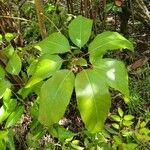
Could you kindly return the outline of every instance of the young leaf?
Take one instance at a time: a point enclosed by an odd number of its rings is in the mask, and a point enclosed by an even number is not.
[[[114,59],[109,59],[105,58],[107,59],[101,59],[94,64],[94,68],[99,72],[105,81],[108,85],[109,86],[117,90],[118,90],[127,97],[129,97],[128,80],[128,76],[127,71],[124,65],[121,61],[113,60]]]
[[[121,121],[121,118],[120,117],[116,115],[112,115],[111,117],[114,121],[119,122]]]
[[[123,117],[124,112],[123,111],[119,106],[118,110],[118,114],[121,116],[119,117]]]
[[[102,130],[109,111],[110,105],[110,97],[109,93],[108,88],[105,84],[104,80],[102,80],[99,74],[94,70],[84,70],[78,74],[75,80],[75,89],[77,98],[77,102],[79,110],[81,114],[81,116],[85,124],[85,125],[90,132],[95,133]]]
[[[103,57],[103,55],[109,50],[124,49],[128,49],[132,51],[133,51],[133,44],[128,40],[118,33],[117,32],[113,32],[107,31],[108,32],[104,32],[96,36],[94,40],[90,43],[89,48],[90,58],[90,62],[93,63],[98,60],[98,59]]]
[[[41,58],[38,62],[37,64],[36,62],[36,67],[34,68],[34,72],[32,77],[29,80],[26,86],[26,88],[28,88],[41,81],[44,80],[44,79],[49,77],[53,74],[58,70],[59,70],[62,64],[62,60],[59,56],[55,55],[45,54],[45,55],[41,57]]]
[[[129,121],[134,119],[134,116],[130,115],[125,115],[124,118],[124,120]]]
[[[66,37],[60,33],[54,32],[56,33],[53,33],[47,37],[37,44],[36,43],[35,48],[39,50],[43,53],[47,53],[51,54],[62,53],[68,52],[70,50],[70,46],[68,41]]]
[[[126,126],[130,126],[135,122],[123,120],[123,125]]]
[[[119,125],[117,123],[113,123],[112,125],[115,129],[119,129]]]
[[[41,89],[40,97],[39,112],[39,121],[43,124],[47,126],[51,126],[53,124],[58,122],[64,114],[67,106],[68,105],[73,91],[74,85],[74,74],[68,70],[60,70],[54,74],[52,78],[48,79],[43,85]]]
[[[69,36],[73,43],[80,48],[84,46],[88,41],[90,37],[92,28],[92,20],[86,18],[81,16],[79,16],[73,20],[69,25]]]
[[[12,56],[10,58],[6,66],[6,71],[11,74],[16,75],[18,75],[21,69],[21,64],[22,66],[21,61],[21,60],[19,56],[18,56],[16,52],[14,52]]]

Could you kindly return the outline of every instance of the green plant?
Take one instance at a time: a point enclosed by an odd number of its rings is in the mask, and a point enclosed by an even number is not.
[[[107,128],[107,129],[113,136],[113,141],[114,139],[113,145],[112,147],[116,149],[118,146],[120,150],[121,149],[126,149],[124,150],[129,149],[134,150],[137,146],[137,145],[133,138],[134,134],[134,131],[132,130],[132,126],[134,122],[133,123],[134,116],[130,115],[131,114],[124,115],[124,113],[122,109],[120,108],[118,108],[118,115],[111,115],[112,120],[116,122],[112,123],[112,127],[111,128]]]
[[[68,40],[60,33],[54,33],[49,36],[34,46],[37,50],[41,51],[41,56],[32,63],[28,69],[28,75],[32,76],[27,83],[24,90],[29,88],[32,89],[34,85],[48,78],[42,85],[40,93],[38,93],[39,97],[39,121],[43,124],[47,126],[51,126],[53,124],[58,122],[64,114],[67,106],[69,103],[75,85],[75,89],[79,111],[87,129],[91,132],[98,132],[103,128],[105,119],[106,119],[109,111],[110,105],[110,95],[108,90],[109,86],[119,90],[127,99],[129,96],[128,83],[127,72],[123,63],[119,61],[107,58],[103,58],[103,55],[109,50],[127,48],[133,51],[133,45],[126,39],[117,32],[110,32],[108,31],[98,35],[96,37],[88,46],[88,52],[86,51],[87,47],[86,43],[87,43],[90,37],[92,28],[92,21],[89,19],[79,16],[71,22],[69,26],[69,35],[71,40],[76,47],[70,47]],[[63,53],[66,54],[66,59],[64,60],[60,57]],[[62,65],[63,62],[67,65]],[[86,57],[89,56],[89,59]]]
[[[70,46],[69,42],[65,36],[56,32],[50,35],[39,43],[35,44],[34,48],[39,49],[39,58],[34,59],[31,55],[28,60],[28,63],[32,62],[27,69],[27,76],[22,69],[24,64],[24,60],[20,58],[24,52],[22,48],[15,50],[10,43],[12,36],[6,36],[9,44],[1,53],[2,56],[7,59],[0,58],[4,65],[0,65],[0,97],[2,100],[2,104],[0,110],[0,122],[2,126],[0,142],[2,149],[6,149],[6,142],[10,144],[10,147],[13,147],[13,134],[12,130],[13,128],[21,117],[25,110],[26,102],[25,100],[29,99],[28,95],[31,93],[35,93],[38,97],[36,101],[32,102],[30,113],[32,117],[33,122],[31,125],[31,131],[28,136],[29,142],[28,140],[29,145],[32,145],[31,137],[35,135],[35,141],[42,137],[45,133],[49,132],[49,127],[58,122],[63,116],[71,98],[74,88],[75,88],[76,97],[79,111],[87,129],[92,133],[95,133],[102,130],[109,111],[111,100],[109,92],[109,87],[114,88],[122,93],[127,101],[129,97],[128,82],[127,72],[123,63],[117,60],[107,58],[103,58],[103,56],[107,51],[116,49],[119,50],[125,48],[133,50],[133,46],[132,43],[116,32],[111,32],[107,31],[96,36],[94,40],[89,45],[88,43],[92,30],[92,20],[79,16],[69,24],[69,36],[72,42],[72,46]],[[40,123],[42,123],[46,128],[42,130],[43,126]],[[37,119],[38,117],[40,124]],[[3,41],[1,36],[1,41]]]

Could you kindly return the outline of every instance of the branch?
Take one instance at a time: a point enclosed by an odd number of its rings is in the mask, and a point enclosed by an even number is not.
[[[35,5],[37,13],[38,21],[39,28],[42,38],[45,38],[47,35],[45,24],[44,15],[43,5],[41,0],[35,0]]]

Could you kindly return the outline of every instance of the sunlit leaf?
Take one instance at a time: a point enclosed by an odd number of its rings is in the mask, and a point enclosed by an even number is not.
[[[105,81],[101,78],[99,73],[98,73],[94,70],[84,70],[78,74],[75,80],[75,88],[77,99],[77,104],[82,118],[84,122],[86,127],[89,131],[94,133],[102,130],[109,111],[110,105],[110,97],[109,93],[108,88],[105,84]]]
[[[125,115],[124,118],[124,120],[129,121],[134,119],[134,116],[130,115]]]
[[[79,16],[73,20],[69,25],[69,36],[73,43],[77,46],[81,48],[82,47],[87,43],[90,37],[92,28],[92,20],[86,18],[81,16]]]
[[[55,55],[49,55],[47,54],[45,55],[40,59],[39,60],[37,63],[35,63],[34,72],[32,76],[29,80],[26,86],[26,88],[28,88],[41,81],[44,80],[44,79],[49,77],[53,74],[58,70],[59,70],[62,64],[62,60],[59,56]]]
[[[6,107],[3,105],[0,109],[0,123],[1,123],[6,120],[10,113],[8,112],[7,111]]]
[[[130,41],[125,38],[120,34],[116,32],[113,32],[108,31],[104,32],[96,36],[94,40],[90,43],[89,48],[90,58],[90,62],[93,63],[103,57],[104,54],[109,50],[124,49],[128,49],[132,51],[134,50],[133,45]]]
[[[119,117],[123,117],[124,112],[123,111],[119,106],[118,110],[118,114],[121,116]]]
[[[120,61],[115,60],[111,59],[107,59],[107,58],[105,59],[101,59],[94,64],[94,68],[97,69],[97,70],[101,75],[105,81],[108,85],[109,86],[115,89],[120,91],[121,93],[127,97],[129,97],[128,79],[127,69],[126,69],[124,64]]]
[[[62,53],[68,52],[70,50],[70,46],[68,41],[66,37],[60,33],[54,32],[56,33],[53,33],[44,39],[40,42],[36,44],[35,48],[39,50],[43,53],[47,53],[51,54]]]

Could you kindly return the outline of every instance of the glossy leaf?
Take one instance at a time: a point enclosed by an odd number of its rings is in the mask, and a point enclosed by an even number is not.
[[[24,107],[22,106],[20,106],[12,113],[11,114],[8,118],[6,122],[5,127],[8,128],[15,125],[17,122],[21,117],[24,111]]]
[[[94,40],[90,43],[89,48],[90,58],[90,62],[93,63],[103,57],[104,54],[109,50],[124,49],[128,49],[132,51],[134,50],[133,45],[130,41],[125,38],[120,34],[116,32],[112,32],[109,31],[105,32],[104,32],[96,36]]]
[[[128,80],[128,76],[127,71],[123,63],[120,61],[115,60],[111,59],[100,59],[96,64],[95,62],[94,68],[98,70],[98,71],[101,75],[105,81],[108,85],[109,86],[115,89],[120,91],[121,93],[127,97],[129,97]]]
[[[68,70],[60,70],[53,75],[52,78],[48,79],[43,85],[41,89],[40,97],[39,116],[39,121],[43,124],[47,126],[51,126],[53,124],[58,122],[64,114],[67,106],[68,105],[73,91],[74,85],[74,74]]]
[[[130,115],[125,115],[124,118],[124,120],[129,121],[134,119],[134,116]]]
[[[6,66],[6,71],[11,74],[16,75],[18,75],[21,69],[22,64],[21,61],[20,57],[18,56],[16,52],[14,52],[12,56],[10,58]]]
[[[37,44],[36,44],[35,48],[39,50],[43,53],[47,53],[51,54],[62,53],[68,52],[70,50],[70,46],[68,41],[66,37],[60,33],[54,32],[56,33],[53,33],[47,37]]]
[[[81,116],[86,127],[90,132],[94,133],[102,130],[109,111],[110,105],[110,97],[109,93],[108,88],[105,84],[105,81],[101,78],[99,73],[94,70],[84,70],[78,74],[75,80],[75,88],[77,99],[77,103]]]
[[[73,43],[77,46],[81,48],[82,47],[87,43],[90,37],[92,28],[92,20],[86,18],[81,16],[79,16],[73,20],[69,25],[69,36]]]
[[[58,70],[59,70],[62,64],[62,60],[59,56],[55,55],[45,54],[47,55],[42,56],[41,59],[39,59],[38,63],[34,64],[36,65],[35,69],[33,66],[34,70],[34,73],[32,73],[33,75],[29,80],[26,86],[26,88],[28,88],[41,81],[44,80],[44,79],[49,77],[53,74]]]

